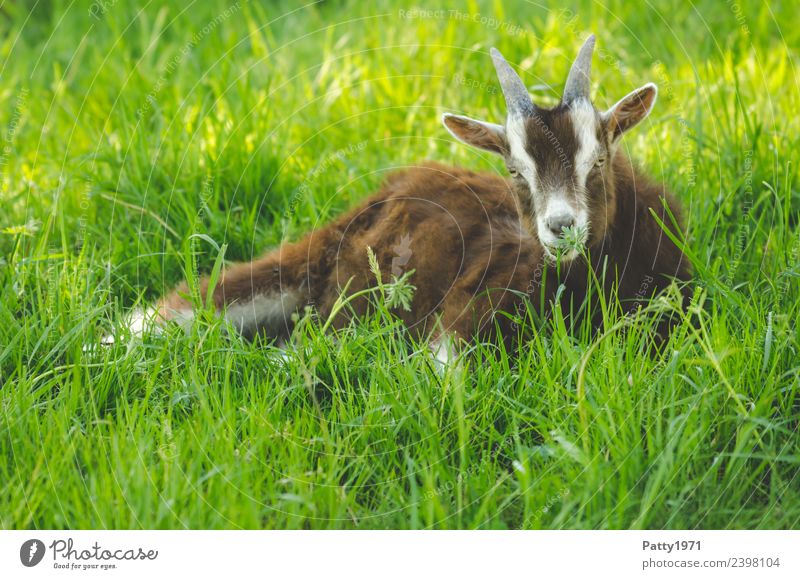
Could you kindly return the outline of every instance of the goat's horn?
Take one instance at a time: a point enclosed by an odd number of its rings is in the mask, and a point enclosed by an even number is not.
[[[590,85],[591,65],[592,55],[595,43],[595,35],[591,34],[588,38],[580,50],[570,70],[565,86],[562,102],[569,103],[580,98],[590,99]]]
[[[493,60],[504,97],[506,101],[508,115],[520,114],[526,116],[533,113],[534,107],[526,87],[520,78],[497,49],[491,48],[490,53]]]

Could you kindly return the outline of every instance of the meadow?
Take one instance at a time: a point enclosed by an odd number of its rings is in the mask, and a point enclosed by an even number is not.
[[[796,2],[579,2],[568,8],[529,2],[468,1],[453,7],[329,0],[316,5],[271,1],[144,2],[47,0],[0,5],[0,528],[325,528],[329,529],[798,528],[800,521],[800,248],[799,29]],[[133,307],[154,300],[184,278],[194,279],[224,262],[244,261],[319,226],[371,194],[390,171],[428,159],[499,173],[503,162],[457,143],[439,123],[443,111],[501,122],[506,111],[487,50],[496,45],[519,71],[537,103],[555,105],[574,54],[591,31],[598,35],[593,75],[595,102],[605,107],[649,80],[661,89],[654,113],[622,142],[635,161],[675,192],[685,208],[686,245],[696,276],[692,305],[659,355],[648,354],[646,315],[627,320],[610,304],[601,334],[571,330],[558,312],[548,319],[517,311],[523,344],[516,356],[479,344],[459,368],[437,372],[421,343],[410,343],[390,309],[379,304],[372,316],[334,335],[322,331],[325,321],[305,316],[293,339],[299,354],[283,362],[272,344],[231,338],[219,322],[206,315],[187,333],[179,331],[92,348]]]

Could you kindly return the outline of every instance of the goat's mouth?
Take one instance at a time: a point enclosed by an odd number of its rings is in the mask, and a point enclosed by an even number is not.
[[[585,227],[568,227],[563,229],[561,235],[557,237],[551,235],[543,239],[540,234],[540,240],[546,256],[549,260],[554,262],[559,261],[563,263],[571,262],[585,253],[586,244],[588,237],[588,229]]]
[[[559,262],[564,263],[568,263],[576,259],[581,256],[581,251],[575,248],[569,247],[564,247],[559,245],[551,246],[544,244],[543,245],[544,252],[548,260],[554,263]]]

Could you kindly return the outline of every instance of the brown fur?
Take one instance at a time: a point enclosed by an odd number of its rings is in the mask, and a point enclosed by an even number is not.
[[[682,223],[681,211],[673,197],[661,187],[637,172],[628,157],[618,152],[613,161],[612,181],[606,184],[604,198],[591,200],[592,212],[592,233],[588,247],[593,269],[599,279],[603,274],[603,264],[606,263],[606,296],[615,284],[619,301],[625,311],[633,311],[670,284],[674,279],[682,283],[692,279],[689,260],[660,227],[650,210],[664,223],[671,226],[672,221],[661,200],[665,200],[669,211],[678,223]],[[561,281],[568,290],[563,294],[562,307],[571,301],[573,307],[580,306],[586,295],[588,268],[582,261],[562,267]],[[684,306],[689,298],[689,287],[683,284]],[[661,326],[662,337],[669,329],[671,323],[667,322]],[[602,230],[602,236],[596,236]]]
[[[367,246],[375,250],[384,279],[390,279],[396,248],[407,235],[410,239],[410,257],[402,268],[416,270],[410,281],[417,287],[410,312],[397,312],[409,328],[419,336],[443,330],[466,340],[494,337],[496,324],[505,339],[513,334],[508,316],[497,313],[519,311],[525,295],[538,299],[541,279],[547,278],[546,297],[549,303],[557,288],[555,267],[547,262],[532,226],[522,195],[511,179],[430,163],[393,174],[376,194],[323,229],[312,232],[296,243],[287,243],[255,261],[226,268],[212,296],[218,311],[235,303],[246,303],[256,295],[292,290],[302,293],[300,308],[312,304],[323,318],[327,317],[342,288],[351,280],[351,293],[376,284],[368,266]],[[594,226],[588,248],[596,265],[608,258],[610,270],[619,282],[619,298],[625,304],[641,298],[643,283],[647,297],[666,286],[671,277],[689,280],[688,262],[679,249],[666,237],[650,214],[651,208],[667,222],[660,199],[664,196],[673,213],[679,217],[676,203],[659,187],[637,174],[625,156],[620,154],[614,159],[606,194],[594,209],[602,225]],[[561,300],[579,305],[584,299],[588,268],[577,259],[562,268],[562,281],[567,289]],[[158,308],[161,317],[169,320],[177,310],[190,309],[183,286],[161,301]],[[285,339],[293,329],[290,315],[260,330],[271,336]],[[365,310],[368,302],[355,303],[356,314]],[[201,283],[201,295],[207,295],[207,280]],[[335,322],[340,326],[348,321],[343,315]],[[548,147],[536,147],[535,154]]]

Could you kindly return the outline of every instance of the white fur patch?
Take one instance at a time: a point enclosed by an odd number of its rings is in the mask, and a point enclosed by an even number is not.
[[[145,309],[139,308],[132,311],[124,320],[124,325],[130,337],[138,338],[149,332],[154,332],[158,333],[161,329],[159,323],[160,319],[154,307],[150,307]],[[117,340],[117,336],[110,334],[103,337],[99,342],[103,345],[113,345]]]
[[[131,335],[135,336],[139,336],[145,333],[152,324],[154,313],[151,307],[146,310],[139,309],[134,310],[126,322],[127,328]]]
[[[587,178],[595,163],[600,147],[596,134],[597,124],[596,112],[589,101],[583,99],[571,105],[570,114],[578,146],[575,157],[575,170],[579,188],[584,190]]]
[[[565,213],[573,214],[574,220],[574,228],[583,232],[582,242],[585,243],[588,232],[588,213],[584,206],[577,210],[569,203],[565,199],[563,195],[552,198],[548,201],[546,213],[542,216],[538,216],[536,222],[538,236],[548,257],[553,258],[560,253],[562,261],[567,262],[576,258],[580,254],[575,249],[571,249],[565,253],[558,246],[561,235],[556,236],[549,228],[548,223],[549,216],[556,216]]]
[[[563,193],[560,197],[555,195],[548,201],[545,213],[537,216],[538,239],[548,248],[556,243],[560,236],[557,236],[552,233],[547,223],[552,216],[566,213],[567,214],[574,215],[574,209],[565,199]]]
[[[516,116],[509,116],[507,120],[507,138],[509,143],[510,155],[517,169],[527,181],[532,196],[537,190],[536,168],[533,160],[527,152],[526,147],[527,138],[525,128],[525,121],[523,117]]]
[[[254,296],[250,301],[231,304],[226,310],[225,319],[233,325],[240,334],[251,334],[261,328],[272,329],[280,331],[289,324],[290,317],[296,310],[301,301],[301,295],[295,291],[269,294],[261,294]]]
[[[451,339],[448,335],[444,334],[431,341],[429,345],[430,352],[433,354],[436,366],[442,370],[448,367],[456,357],[454,346]]]
[[[300,303],[302,297],[296,292],[285,292],[268,295],[261,294],[246,302],[232,304],[226,310],[225,319],[230,322],[239,333],[252,334],[261,328],[278,333],[289,323],[290,317]],[[133,311],[125,318],[124,325],[130,337],[137,338],[147,333],[160,333],[166,321],[177,323],[185,332],[189,330],[195,318],[195,314],[192,308],[172,309],[165,313],[165,320],[153,306],[145,309],[140,308]],[[119,337],[111,334],[101,338],[101,345],[113,345]]]
[[[178,324],[184,331],[188,332],[195,318],[195,314],[193,308],[186,308],[177,310],[171,309],[169,312],[169,320],[170,320]]]

